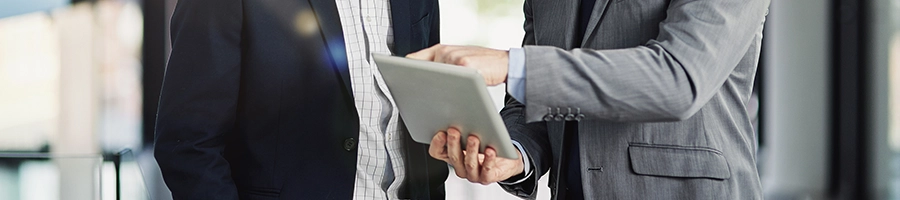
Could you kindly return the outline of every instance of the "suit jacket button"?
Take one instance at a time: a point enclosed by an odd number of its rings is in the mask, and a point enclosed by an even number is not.
[[[356,147],[357,143],[356,139],[354,138],[349,138],[344,140],[343,145],[344,149],[349,152],[353,150]]]

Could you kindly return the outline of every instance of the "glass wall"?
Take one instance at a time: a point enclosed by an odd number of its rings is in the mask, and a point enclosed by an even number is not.
[[[75,152],[61,151],[65,153],[83,153],[114,152],[127,147],[139,147],[140,143],[141,79],[140,50],[142,38],[142,16],[139,6],[134,1],[102,1],[98,3],[84,3],[64,8],[0,18],[0,114],[0,151],[31,152],[46,152],[66,149],[68,139],[85,138],[89,140],[96,140],[99,144],[87,152]]]
[[[141,149],[140,126],[141,119],[140,50],[142,43],[142,13],[136,1],[124,0],[109,0],[68,5],[70,1],[42,0],[27,1],[17,0],[0,0],[0,88],[0,199],[35,199],[115,199],[116,192],[114,171],[111,156],[124,148]]]
[[[60,61],[58,40],[59,34],[49,15],[40,13],[0,19],[0,114],[0,147],[0,151],[39,151],[47,146],[50,137],[56,133],[59,110],[59,79]]]
[[[69,4],[70,0],[0,0],[0,18],[34,12],[39,11],[50,10],[48,9],[63,7]]]
[[[900,0],[873,0],[871,5],[872,13],[872,22],[870,43],[872,60],[871,84],[872,88],[872,103],[871,108],[873,116],[873,132],[870,143],[872,144],[872,179],[874,183],[871,192],[876,199],[900,199]]]

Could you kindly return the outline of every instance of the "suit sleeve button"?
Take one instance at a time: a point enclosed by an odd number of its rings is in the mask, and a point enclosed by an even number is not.
[[[575,118],[576,121],[580,121],[584,119],[585,117],[585,115],[583,114],[578,114]]]
[[[572,109],[571,108],[567,108],[568,111],[564,118],[565,121],[573,121],[575,119],[575,115],[572,113]]]
[[[548,112],[548,114],[547,114],[543,117],[543,121],[553,121],[554,119],[554,115],[552,113],[552,108],[547,108]]]

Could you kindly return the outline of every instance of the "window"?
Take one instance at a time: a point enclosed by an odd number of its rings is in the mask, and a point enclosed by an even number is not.
[[[871,93],[873,128],[871,139],[871,144],[872,187],[871,191],[873,199],[900,199],[900,0],[874,0],[870,3],[872,11],[871,16],[871,34],[870,47],[872,68],[871,73]]]

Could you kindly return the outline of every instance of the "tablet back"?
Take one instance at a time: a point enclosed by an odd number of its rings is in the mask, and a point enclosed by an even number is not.
[[[482,77],[476,70],[457,66],[384,55],[374,55],[375,61],[389,90],[397,104],[400,114],[408,129],[413,140],[417,142],[428,144],[437,132],[452,127],[459,129],[462,134],[461,142],[464,146],[469,133],[476,135],[481,141],[479,152],[483,152],[486,146],[490,146],[495,149],[500,157],[518,159],[517,151],[510,141],[508,132],[499,114],[495,109]]]

